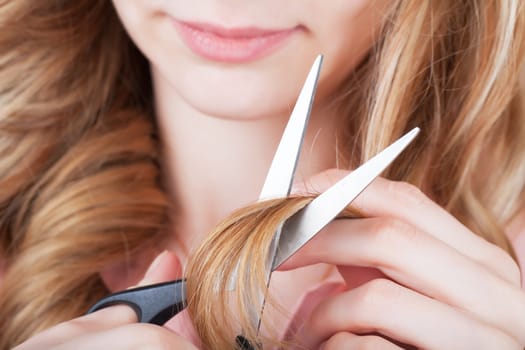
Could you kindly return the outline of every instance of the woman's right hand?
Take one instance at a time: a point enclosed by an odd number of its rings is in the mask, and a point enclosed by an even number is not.
[[[365,217],[348,220],[335,220],[282,265],[282,271],[322,262],[336,265],[347,286],[347,291],[324,298],[305,319],[297,337],[305,348],[320,349],[400,349],[404,348],[443,349],[523,349],[525,345],[525,292],[520,286],[520,269],[516,262],[500,248],[478,236],[450,214],[412,185],[378,178],[352,203]],[[345,172],[326,172],[311,180],[309,185],[321,190],[329,186],[331,176],[345,176]]]
[[[143,323],[137,323],[137,317],[135,313],[130,307],[123,305],[116,305],[72,320],[61,323],[36,335],[13,349],[14,350],[59,349],[73,349],[77,350],[108,349],[120,350],[129,349],[197,349],[194,345],[172,331],[160,326]],[[181,277],[181,268],[178,260],[172,253],[164,252],[155,259],[139,286],[162,282],[175,279]]]

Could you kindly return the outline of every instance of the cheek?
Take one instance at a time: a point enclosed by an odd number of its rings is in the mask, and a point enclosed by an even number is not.
[[[373,1],[365,0],[332,0],[318,8],[318,17],[312,19],[311,26],[317,44],[325,55],[323,89],[324,93],[331,93],[360,62],[369,51],[376,41],[386,14],[392,4],[391,0],[377,0]]]

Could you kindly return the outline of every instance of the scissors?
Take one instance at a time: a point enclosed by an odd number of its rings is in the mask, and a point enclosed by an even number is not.
[[[415,128],[402,137],[318,196],[306,206],[280,225],[275,233],[271,249],[271,264],[267,278],[267,284],[270,280],[272,272],[297,251],[327,225],[364,190],[405,148],[417,135],[419,128]],[[314,62],[300,93],[274,157],[258,200],[288,197],[290,193],[299,156],[312,106],[323,58],[320,54]],[[140,322],[162,325],[186,307],[186,279],[173,281],[135,288],[115,293],[100,300],[89,309],[88,314],[115,304],[126,304],[133,308]],[[264,297],[260,306],[263,311]],[[260,327],[261,310],[258,321]]]

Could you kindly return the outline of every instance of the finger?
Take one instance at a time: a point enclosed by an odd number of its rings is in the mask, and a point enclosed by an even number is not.
[[[139,282],[137,286],[141,286],[173,280],[178,279],[182,277],[182,266],[177,256],[173,253],[166,250],[158,255],[153,261],[145,274],[144,278]]]
[[[342,332],[350,332],[355,334],[376,332],[403,343],[413,345],[419,348],[438,349],[519,349],[518,343],[503,332],[476,321],[459,310],[422,295],[388,280],[377,279],[357,288],[324,300],[314,310],[305,324],[303,330],[303,337],[306,348],[316,348],[328,339],[335,333]]]
[[[59,324],[30,339],[28,343],[31,347],[33,342],[50,346],[72,338],[87,334],[91,334],[123,325],[137,322],[137,316],[134,310],[129,306],[122,304],[104,308],[93,313],[76,318]],[[145,275],[139,286],[171,280],[181,276],[181,265],[177,257],[171,252],[165,251],[155,258]]]
[[[291,268],[323,262],[340,266],[340,271],[345,279],[351,283],[353,276],[345,272],[346,266],[376,267],[390,278],[423,294],[469,312],[477,318],[493,326],[510,331],[513,336],[525,343],[525,298],[521,289],[488,272],[481,266],[444,243],[400,221],[381,218],[338,220],[332,223],[286,262],[282,268]],[[507,301],[496,308],[494,306],[499,299]]]
[[[136,323],[122,326],[104,331],[94,334],[85,334],[54,347],[55,350],[68,350],[72,349],[79,350],[106,349],[118,350],[137,349],[147,349],[166,350],[170,349],[185,350],[197,350],[195,346],[176,334],[163,327],[154,325],[141,323],[141,324]]]
[[[365,349],[372,350],[402,350],[402,348],[379,336],[371,335],[362,335],[364,336],[357,335],[347,332],[338,332],[326,341],[322,343],[319,349],[322,350],[338,350],[342,349],[347,350],[361,350]]]
[[[404,221],[446,243],[471,259],[479,263],[502,278],[518,286],[521,282],[521,275],[518,265],[505,251],[474,234],[450,214],[431,200],[416,187],[407,183],[390,181],[382,178],[377,178],[351,205],[372,218],[381,216],[394,218]],[[331,170],[319,174],[311,178],[306,183],[294,185],[295,193],[302,194],[323,192],[334,183],[346,175],[349,171]]]
[[[68,341],[70,339],[86,334],[93,334],[102,329],[112,328],[120,325],[137,321],[137,317],[135,313],[130,307],[123,305],[116,305],[79,318],[58,324],[34,336],[14,349],[15,350],[51,349],[58,344]]]

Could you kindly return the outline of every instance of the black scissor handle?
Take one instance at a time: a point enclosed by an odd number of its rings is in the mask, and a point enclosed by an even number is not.
[[[88,310],[88,314],[94,312],[103,308],[119,304],[126,304],[133,308],[138,318],[138,322],[162,325],[186,307],[186,279],[180,279],[178,280],[151,285],[131,289],[115,293],[103,298],[96,303]]]

